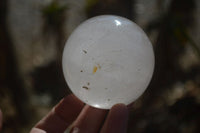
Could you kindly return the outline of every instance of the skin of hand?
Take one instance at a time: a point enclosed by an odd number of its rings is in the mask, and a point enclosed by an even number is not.
[[[126,133],[127,131],[128,117],[128,108],[123,104],[117,104],[113,106],[110,110],[111,111],[100,109],[94,108],[88,105],[86,105],[73,95],[69,95],[61,100],[47,115],[34,126],[30,132],[31,133],[62,133],[70,126],[71,128],[70,133],[122,133]]]

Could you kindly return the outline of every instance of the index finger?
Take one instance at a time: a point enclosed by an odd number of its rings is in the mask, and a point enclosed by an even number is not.
[[[49,133],[60,133],[64,132],[67,127],[73,122],[81,111],[84,106],[84,103],[82,102],[77,98],[73,95],[69,95],[60,101],[43,119],[39,121],[36,125],[31,131],[30,133],[34,133],[39,132],[43,133],[45,131]]]

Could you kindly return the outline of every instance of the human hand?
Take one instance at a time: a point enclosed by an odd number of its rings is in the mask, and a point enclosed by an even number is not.
[[[127,128],[128,114],[128,110],[126,106],[122,104],[118,104],[113,106],[110,111],[94,108],[88,105],[84,105],[84,103],[82,102],[73,95],[69,95],[62,100],[41,120],[36,124],[33,128],[30,133],[63,133],[72,123],[72,128],[70,133],[98,133],[96,132],[105,133],[126,133]]]

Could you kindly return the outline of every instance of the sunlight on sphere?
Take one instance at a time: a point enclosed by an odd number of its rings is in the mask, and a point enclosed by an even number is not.
[[[102,15],[87,20],[77,27],[68,40],[65,46],[63,56],[63,70],[65,78],[72,92],[80,99],[84,102],[96,108],[109,109],[115,104],[120,103],[129,104],[136,100],[146,89],[151,79],[154,67],[154,55],[152,45],[147,37],[141,28],[131,21],[123,17],[108,15]]]

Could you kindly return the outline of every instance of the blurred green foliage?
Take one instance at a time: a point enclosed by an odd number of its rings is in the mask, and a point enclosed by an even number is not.
[[[60,4],[56,1],[52,1],[51,3],[42,9],[42,14],[44,18],[45,22],[45,24],[46,24],[50,27],[54,28],[58,27],[62,22],[63,24],[63,18],[67,9],[68,9],[68,6],[66,5],[61,5],[63,6],[59,5]]]
[[[100,1],[98,0],[86,0],[86,6],[85,7],[86,13],[89,13],[92,7],[93,7]]]

